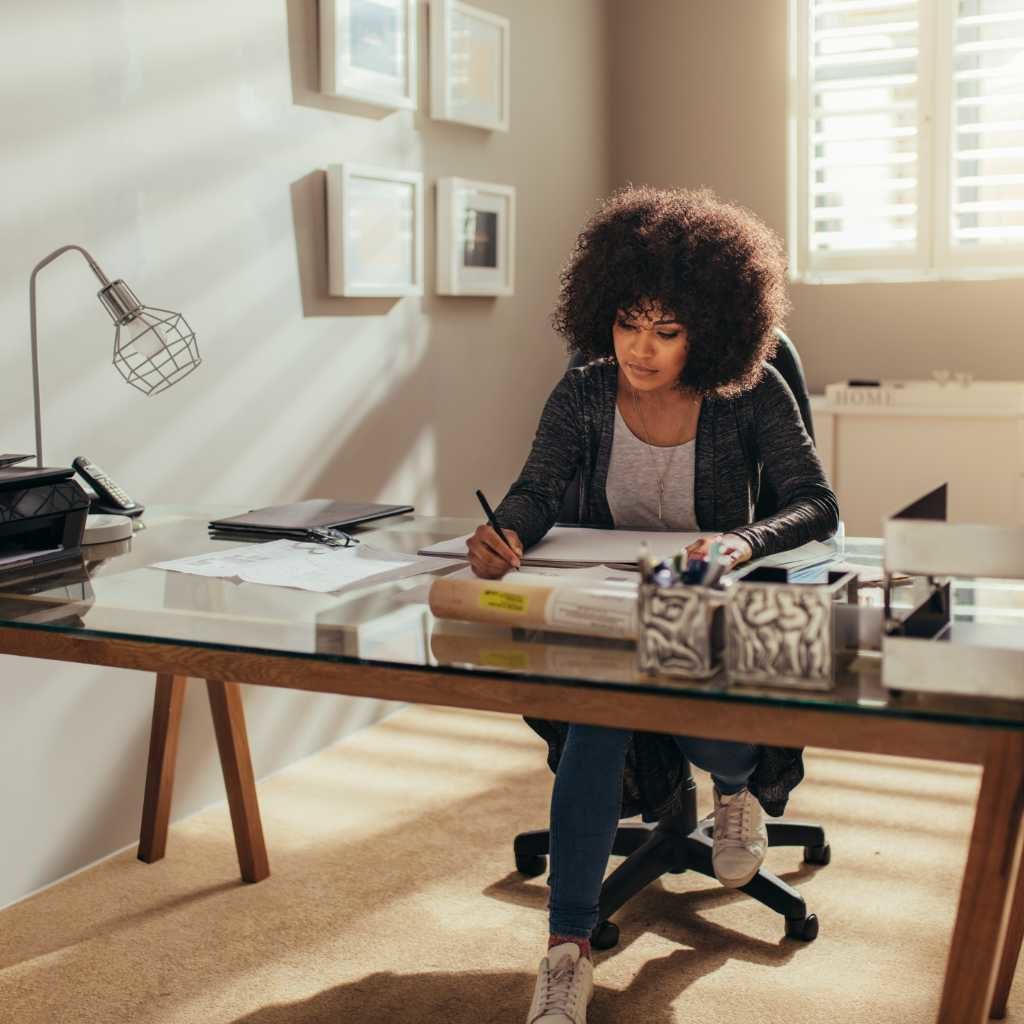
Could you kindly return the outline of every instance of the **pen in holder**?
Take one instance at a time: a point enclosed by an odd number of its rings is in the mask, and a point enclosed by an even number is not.
[[[723,610],[727,594],[722,590],[699,585],[676,583],[661,585],[655,582],[642,582],[639,587],[638,661],[642,671],[694,679],[706,679],[716,674],[721,666],[724,643]]]

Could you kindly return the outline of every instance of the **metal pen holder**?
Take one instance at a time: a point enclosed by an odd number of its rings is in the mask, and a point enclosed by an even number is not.
[[[852,572],[829,572],[825,583],[793,583],[786,579],[784,569],[754,569],[731,586],[726,611],[726,662],[731,682],[820,690],[834,688],[837,669],[852,658],[857,648],[857,575]],[[844,614],[844,610],[852,608],[853,614]]]
[[[706,679],[717,673],[721,667],[724,642],[724,620],[725,592],[703,586],[678,584],[661,587],[653,583],[640,583],[639,590],[638,658],[640,669],[648,673],[694,679]]]

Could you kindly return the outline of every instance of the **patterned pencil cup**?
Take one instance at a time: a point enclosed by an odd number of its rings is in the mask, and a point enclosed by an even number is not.
[[[730,681],[821,690],[831,689],[835,684],[836,671],[846,654],[852,653],[850,638],[845,635],[846,620],[841,628],[837,626],[837,609],[844,600],[856,605],[857,576],[853,573],[829,573],[827,584],[793,583],[774,578],[777,572],[785,576],[784,570],[753,570],[730,589],[726,612],[726,660]]]
[[[642,583],[639,588],[639,613],[638,658],[640,669],[647,673],[698,679],[709,678],[720,670],[724,643],[723,609],[724,597],[723,592],[693,585],[658,586],[652,583]]]

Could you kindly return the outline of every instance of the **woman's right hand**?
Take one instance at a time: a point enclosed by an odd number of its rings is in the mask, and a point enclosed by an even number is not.
[[[470,565],[477,576],[490,579],[501,578],[511,568],[520,568],[523,551],[522,542],[515,531],[503,528],[503,532],[508,539],[509,545],[505,544],[494,529],[488,524],[481,524],[467,541]]]

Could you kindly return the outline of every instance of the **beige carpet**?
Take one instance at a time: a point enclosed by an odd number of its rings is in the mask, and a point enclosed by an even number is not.
[[[0,1019],[6,1024],[285,1022],[522,1022],[546,935],[544,877],[524,881],[514,871],[510,845],[514,832],[544,825],[551,783],[540,742],[518,718],[414,706],[277,775],[259,787],[273,876],[257,886],[239,885],[226,805],[172,827],[167,859],[149,867],[125,852],[0,914]],[[804,867],[799,850],[769,850],[768,866],[799,887],[822,924],[818,941],[807,945],[784,939],[780,917],[694,873],[667,877],[618,914],[623,939],[615,950],[598,954],[590,1022],[799,1022],[923,1024],[934,1020],[979,772],[969,767],[808,750],[808,779],[795,791],[787,816],[824,822],[833,848],[831,866]],[[1024,980],[1018,977],[1007,1020],[1024,1020]],[[707,777],[699,777],[702,812],[708,797]]]

